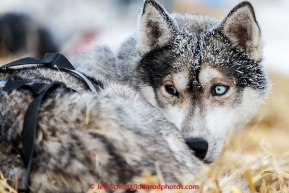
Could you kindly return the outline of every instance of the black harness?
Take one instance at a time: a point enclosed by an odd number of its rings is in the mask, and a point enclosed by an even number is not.
[[[28,193],[31,189],[31,181],[30,177],[32,160],[34,152],[34,145],[36,137],[37,121],[39,108],[43,98],[47,92],[59,87],[60,86],[66,86],[62,83],[41,83],[37,82],[17,81],[8,80],[3,89],[3,91],[9,92],[21,88],[27,88],[31,90],[35,98],[28,107],[26,112],[24,118],[22,133],[22,140],[23,146],[22,151],[23,151],[21,156],[23,160],[24,164],[26,168],[26,172],[25,183],[26,189],[19,189],[18,192],[24,193]],[[33,64],[41,64],[46,67],[68,71],[73,73],[83,80],[92,92],[96,92],[94,85],[82,74],[76,70],[68,60],[68,59],[61,54],[57,53],[47,53],[42,61],[41,60],[30,57],[23,58],[19,60],[12,62],[0,67],[1,72],[2,71],[9,67],[22,65]],[[34,192],[38,192],[41,186]]]

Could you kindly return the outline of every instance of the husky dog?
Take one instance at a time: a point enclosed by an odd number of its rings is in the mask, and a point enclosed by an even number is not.
[[[254,115],[269,89],[269,85],[266,74],[263,70],[261,63],[262,59],[262,47],[261,34],[252,5],[248,2],[242,2],[232,9],[222,21],[210,16],[191,13],[179,14],[169,14],[160,4],[153,0],[145,0],[142,12],[139,19],[138,30],[135,36],[128,39],[121,47],[116,60],[116,69],[105,72],[105,76],[129,84],[136,88],[147,101],[161,111],[168,120],[176,125],[184,137],[187,145],[191,148],[197,157],[207,163],[213,162],[218,156],[222,150],[224,141],[230,129],[235,133],[241,131]],[[98,55],[100,48],[95,52],[91,51],[89,57],[83,57],[78,60],[83,64],[94,66],[94,70],[101,72],[108,68],[105,64],[105,58]],[[97,56],[93,61],[93,55]]]
[[[144,171],[153,174],[161,174],[166,183],[182,183],[192,179],[207,166],[194,156],[186,144],[180,131],[164,117],[162,113],[151,105],[133,88],[125,85],[111,83],[100,75],[90,73],[94,69],[86,68],[77,69],[90,79],[94,85],[102,85],[103,89],[99,89],[97,93],[87,92],[87,86],[69,72],[64,72],[44,67],[29,66],[21,69],[7,69],[0,72],[0,80],[31,81],[48,83],[53,82],[62,82],[80,92],[75,92],[63,86],[48,93],[43,100],[39,110],[34,154],[32,162],[31,177],[32,184],[31,190],[37,189],[41,192],[86,192],[89,188],[89,184],[124,184],[135,183],[136,177],[140,177]],[[20,187],[24,187],[25,173],[25,167],[20,157],[22,150],[22,130],[24,115],[28,106],[34,98],[33,94],[28,90],[23,88],[8,92],[4,91],[0,92],[0,171],[7,177],[17,176]],[[241,178],[232,183],[244,191],[248,192],[248,187],[245,181]],[[6,81],[1,81],[1,89]],[[229,192],[228,187],[225,191]]]

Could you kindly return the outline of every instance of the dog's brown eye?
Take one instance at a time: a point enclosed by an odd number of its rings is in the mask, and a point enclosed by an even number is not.
[[[178,94],[176,89],[171,85],[165,85],[165,89],[168,94],[175,96],[177,96],[177,94]]]

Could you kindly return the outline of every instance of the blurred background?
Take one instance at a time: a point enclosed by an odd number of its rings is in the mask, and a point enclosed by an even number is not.
[[[135,32],[138,18],[144,0],[27,0],[0,0],[0,54],[0,63],[3,64],[24,56],[32,56],[42,58],[45,52],[61,52],[70,59],[76,58],[81,52],[97,45],[108,45],[115,53],[122,42]],[[244,154],[255,158],[264,154],[268,155],[268,151],[282,160],[289,159],[289,58],[289,11],[289,0],[251,0],[261,29],[264,42],[264,57],[263,64],[270,77],[273,86],[269,95],[253,120],[248,126],[247,130],[233,139],[231,149],[242,145]],[[191,11],[211,15],[221,19],[236,5],[241,1],[238,0],[158,0],[170,12],[186,12]],[[285,167],[282,171],[289,173],[289,163],[281,163],[280,168]]]
[[[138,16],[141,11],[143,0],[40,0],[0,0],[0,13],[2,13],[0,20],[0,27],[1,51],[0,56],[16,52],[17,45],[7,50],[8,45],[13,43],[13,39],[24,48],[18,49],[18,53],[24,49],[26,54],[33,54],[40,57],[43,50],[58,50],[66,55],[70,58],[76,56],[82,51],[95,45],[100,44],[106,44],[116,51],[121,43],[129,36],[135,32]],[[289,75],[289,65],[285,57],[289,54],[289,38],[287,37],[289,33],[289,0],[251,0],[255,9],[257,18],[261,28],[264,42],[264,65],[274,71],[287,75]],[[198,13],[209,14],[222,19],[241,0],[160,0],[160,2],[169,12],[185,12],[192,11]],[[17,21],[10,18],[10,25],[6,17],[2,18],[4,13],[11,13],[23,14],[22,18]],[[7,28],[7,24],[15,28],[18,26],[19,30],[17,36],[9,37],[9,28]],[[22,38],[22,44],[18,38],[21,33],[26,33],[26,39]],[[29,21],[23,16],[30,17]],[[40,28],[42,31],[36,33]],[[44,47],[41,51],[39,47]],[[49,38],[54,41],[48,41]]]

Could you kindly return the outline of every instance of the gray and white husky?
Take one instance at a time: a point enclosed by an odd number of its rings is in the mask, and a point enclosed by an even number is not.
[[[196,156],[206,163],[210,163],[216,159],[222,150],[224,141],[230,129],[235,133],[241,131],[254,115],[269,89],[269,82],[261,64],[262,58],[262,48],[261,33],[252,5],[248,2],[242,2],[232,9],[222,21],[210,16],[191,13],[179,14],[169,14],[160,4],[153,0],[145,0],[142,12],[140,16],[136,35],[128,39],[121,47],[116,59],[108,61],[106,56],[114,55],[108,48],[98,48],[85,54],[77,63],[93,66],[94,70],[102,73],[108,78],[127,83],[136,88],[147,101],[161,111],[168,120],[176,125],[184,137],[187,145],[192,149]]]
[[[6,84],[5,80],[42,82],[47,84],[51,82],[61,82],[79,92],[74,92],[64,86],[57,88],[46,95],[41,104],[38,115],[36,138],[31,170],[32,191],[39,189],[39,192],[86,192],[91,184],[109,184],[120,185],[138,183],[137,178],[141,177],[144,172],[148,172],[154,175],[162,175],[159,179],[161,183],[168,183],[179,184],[187,182],[195,178],[197,174],[206,169],[206,165],[195,157],[185,143],[181,133],[176,127],[164,117],[162,113],[151,105],[133,88],[125,85],[111,83],[100,75],[91,73],[94,69],[87,67],[78,69],[95,85],[102,85],[102,89],[98,89],[97,93],[88,92],[88,87],[74,75],[67,71],[61,72],[56,69],[41,67],[30,66],[25,68],[15,69],[8,69],[0,71],[1,89]],[[24,187],[26,167],[20,155],[23,155],[23,137],[22,132],[24,116],[28,107],[35,98],[30,90],[23,88],[9,92],[2,90],[0,96],[0,170],[7,179],[16,175],[20,189]],[[243,178],[239,178],[226,185],[228,178],[224,176],[219,178],[220,184],[225,186],[223,190],[230,193],[230,186],[235,185],[243,191],[249,192],[247,184]],[[126,192],[124,189],[117,192]]]

